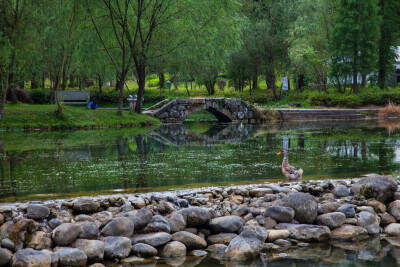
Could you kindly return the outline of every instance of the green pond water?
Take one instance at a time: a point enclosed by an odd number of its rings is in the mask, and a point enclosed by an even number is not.
[[[304,170],[303,179],[351,178],[372,172],[381,173],[389,173],[400,171],[400,130],[396,130],[396,124],[379,124],[375,122],[329,122],[291,123],[271,125],[235,124],[219,124],[215,122],[192,122],[183,124],[165,125],[155,129],[111,129],[86,131],[43,132],[21,133],[3,133],[0,137],[0,202],[39,200],[77,196],[128,192],[144,192],[218,185],[257,183],[268,181],[284,181],[281,168],[282,157],[275,154],[286,145],[288,151],[289,163]]]

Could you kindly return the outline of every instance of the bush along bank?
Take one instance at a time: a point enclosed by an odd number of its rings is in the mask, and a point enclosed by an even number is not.
[[[390,176],[371,175],[366,178],[351,180],[329,180],[241,186],[219,187],[163,193],[150,193],[138,195],[128,194],[66,200],[57,200],[32,204],[28,203],[2,204],[0,208],[0,266],[85,266],[90,263],[108,260],[124,263],[154,261],[185,256],[189,254],[198,256],[208,254],[213,258],[226,261],[241,262],[258,258],[274,251],[282,252],[290,248],[305,247],[314,242],[357,242],[374,237],[387,238],[400,235],[400,195],[397,182]]]

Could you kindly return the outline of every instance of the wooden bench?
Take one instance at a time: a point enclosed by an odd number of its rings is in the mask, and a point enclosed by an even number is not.
[[[90,91],[58,91],[56,93],[60,102],[66,104],[71,105],[84,104],[88,106],[90,101]],[[57,102],[57,97],[55,97],[55,102]]]

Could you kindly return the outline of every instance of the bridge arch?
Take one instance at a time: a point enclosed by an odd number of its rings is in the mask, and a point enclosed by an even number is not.
[[[144,111],[144,113],[160,119],[162,121],[167,123],[182,122],[190,115],[201,110],[206,110],[216,117],[221,122],[249,122],[253,120],[259,120],[261,118],[256,110],[250,105],[240,99],[222,98],[187,98],[183,99],[165,100]]]

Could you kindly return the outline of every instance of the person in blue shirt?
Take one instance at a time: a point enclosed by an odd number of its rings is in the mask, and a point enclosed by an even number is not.
[[[89,103],[89,109],[97,109],[97,103],[94,101],[93,101]]]

